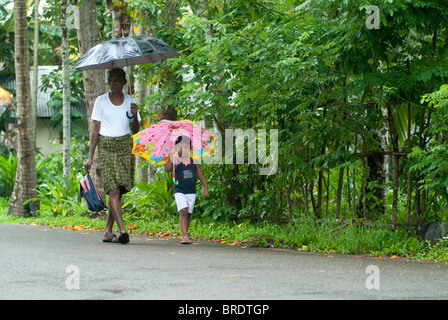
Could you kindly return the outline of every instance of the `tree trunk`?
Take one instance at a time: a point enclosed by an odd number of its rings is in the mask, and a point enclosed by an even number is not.
[[[126,3],[122,0],[118,1],[114,1],[113,9],[114,17],[114,27],[115,31],[114,33],[116,38],[128,37],[130,34],[130,18],[128,14],[123,11],[124,7],[125,9]]]
[[[353,196],[352,194],[353,208],[352,214],[355,219],[356,215],[357,206],[356,197],[356,167],[355,169],[354,167],[352,176],[353,178],[353,185],[352,190]]]
[[[351,192],[350,175],[350,171],[348,165],[346,169],[347,187],[347,194],[348,210],[350,211],[352,210],[351,203],[351,199],[352,201],[350,194],[351,196]]]
[[[420,186],[423,185],[419,182],[425,178],[421,173],[417,172],[416,176],[415,197],[415,202],[414,200],[415,208],[415,213],[414,220],[416,225],[423,221],[421,220],[423,212],[425,212],[425,208],[426,192],[425,191],[421,194]],[[419,127],[418,145],[421,150],[424,150],[426,138],[424,137],[423,133],[430,123],[431,114],[426,116],[426,111],[422,110],[421,113]],[[426,127],[424,124],[425,116],[427,119]],[[421,199],[421,195],[425,198],[425,199]]]
[[[308,213],[308,194],[305,176],[304,174],[304,179],[303,181],[300,177],[299,180],[299,184],[302,194],[304,200],[303,205],[304,206],[300,208],[302,209],[303,207],[304,216],[307,217]]]
[[[149,172],[150,166],[154,167],[142,157],[138,156],[135,157],[136,161],[137,183],[148,183],[149,179]],[[138,105],[141,106],[145,104],[145,98],[148,94],[148,84],[144,81],[140,81],[138,75],[135,79],[136,100]],[[138,29],[137,36],[147,35],[147,31],[145,27],[141,25],[135,25]],[[153,112],[153,109],[148,111]]]
[[[91,48],[102,41],[97,18],[96,4],[96,0],[84,0],[79,10],[75,11],[75,15],[76,25],[81,26],[77,31],[80,56],[83,55]],[[106,85],[105,70],[88,70],[83,72],[83,76],[88,120],[90,119],[96,97],[106,92]],[[96,151],[93,163],[90,173],[97,187],[100,191],[102,198],[106,199],[104,192],[104,185],[98,165],[97,156],[98,153]],[[89,133],[92,134],[93,128],[93,122],[89,120]]]
[[[363,219],[366,220],[368,219],[367,206],[367,202],[366,197],[367,193],[366,188],[367,190],[367,185],[368,173],[369,169],[367,166],[367,156],[364,156],[362,160],[363,172],[363,176],[362,193]]]
[[[339,219],[340,217],[340,213],[342,197],[343,182],[344,174],[344,169],[343,167],[339,169],[339,175],[337,192],[337,196],[336,203],[337,203],[336,208],[336,219]]]
[[[408,170],[408,187],[407,200],[406,221],[406,225],[409,225],[410,221],[411,204],[412,194],[412,175],[410,167]],[[408,126],[407,130],[408,140],[408,151],[410,154],[411,150],[411,116],[412,118],[411,111],[411,105],[412,104],[408,103]]]
[[[148,163],[148,177],[149,183],[156,183],[157,179],[157,170],[156,166],[150,163]],[[155,92],[155,89],[153,85],[152,84],[150,88],[148,88],[148,94],[150,95]],[[155,110],[154,105],[150,106],[149,107],[150,114],[154,114]],[[152,125],[153,120],[151,119],[153,118],[152,116],[150,121],[151,121],[150,125]]]
[[[137,184],[138,183],[148,183],[149,177],[149,167],[151,164],[142,157],[138,156],[134,158],[136,159]],[[147,94],[148,90],[148,88],[145,81],[136,81],[136,90],[138,94],[136,98],[137,104],[140,106],[144,104],[144,99]]]
[[[39,208],[39,201],[31,201],[24,205],[25,202],[37,196],[37,177],[35,157],[35,138],[36,112],[32,106],[30,79],[30,72],[27,25],[27,7],[26,0],[16,0],[14,6],[15,47],[16,94],[17,98],[16,104],[17,110],[18,145],[17,154],[18,160],[17,165],[16,180],[8,211],[8,215],[19,216],[26,216],[30,214],[34,214]]]
[[[319,164],[318,178],[317,187],[317,201],[316,208],[317,216],[321,217],[322,207],[322,197],[323,191],[322,193],[323,185],[323,179],[324,179],[322,166]]]
[[[287,207],[287,214],[289,219],[291,219],[293,218],[292,211],[291,191],[292,191],[292,182],[288,183],[287,183],[286,189],[285,191],[285,195]]]
[[[393,157],[393,192],[392,215],[392,224],[396,224],[397,220],[398,210],[398,191],[399,185],[398,187],[399,181],[399,157],[396,153]],[[389,130],[391,138],[392,147],[394,152],[399,152],[398,140],[398,136],[391,108],[391,106],[387,105],[388,116]]]
[[[399,156],[395,155],[393,157],[393,171],[394,169],[393,176],[393,193],[392,214],[392,225],[394,225],[397,223],[398,207],[398,193],[399,173]]]
[[[67,18],[67,0],[61,0],[61,18],[62,40],[62,65],[63,99],[63,176],[68,179],[71,179],[71,140],[70,125],[71,121],[70,112],[70,93],[69,70],[69,47],[67,23],[66,16]]]
[[[163,108],[161,108],[159,115],[160,120],[164,120],[163,119],[175,121],[177,120],[177,112],[175,108],[175,106],[167,106]],[[167,99],[171,99],[171,94],[170,97]]]
[[[177,18],[176,11],[176,7],[181,4],[179,0],[165,0],[163,6],[163,12],[160,12],[161,15],[159,16],[164,28],[169,28],[174,29],[176,25]],[[171,92],[166,98],[165,100],[171,100],[175,94],[181,90],[182,82],[182,78],[177,79],[177,75],[175,74],[175,70],[165,69],[164,74],[163,86],[174,87]],[[159,114],[160,120],[164,119],[176,121],[177,119],[177,111],[174,105],[167,105],[162,107]]]
[[[35,0],[34,9],[34,32],[33,55],[33,82],[32,95],[33,93],[32,100],[33,107],[37,116],[38,93],[38,82],[39,78],[38,65],[38,58],[39,36],[39,15],[38,11],[39,5],[39,0]]]
[[[328,218],[329,205],[330,197],[330,170],[327,170],[327,181],[325,185],[326,189],[326,201],[325,214],[325,218]],[[325,183],[325,180],[324,181]]]
[[[316,205],[314,197],[314,181],[311,181],[308,186],[309,187],[309,191],[311,199],[311,202],[314,214],[315,214],[316,218],[320,219],[320,212],[317,211]]]
[[[374,152],[367,155],[367,165],[369,169],[369,174],[367,178],[367,186],[371,191],[372,196],[365,200],[368,212],[369,218],[375,219],[385,214],[385,192],[384,185],[386,181],[385,158],[384,154],[381,152]],[[380,146],[382,151],[386,151],[386,136],[387,130],[383,127],[383,122],[379,121],[378,128],[374,130],[373,136]],[[383,109],[376,104],[368,109],[368,112],[380,112],[384,115]]]

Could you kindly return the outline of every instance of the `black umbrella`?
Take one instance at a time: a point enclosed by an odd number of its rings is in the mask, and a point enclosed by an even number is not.
[[[107,69],[111,69],[117,67],[121,68],[127,66],[151,63],[178,56],[179,53],[161,40],[146,36],[133,36],[129,37],[107,41],[97,45],[89,50],[73,67],[78,70]]]

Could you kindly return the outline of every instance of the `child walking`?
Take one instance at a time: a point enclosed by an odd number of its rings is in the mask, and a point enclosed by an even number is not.
[[[181,244],[189,244],[192,242],[188,234],[188,230],[196,198],[196,182],[198,177],[203,187],[203,192],[206,198],[209,196],[208,187],[205,177],[199,165],[194,163],[192,158],[189,155],[191,147],[190,138],[187,136],[179,136],[176,141],[172,151],[170,157],[165,165],[165,171],[170,172],[174,170],[176,181],[174,187],[174,194],[178,210],[181,230]]]

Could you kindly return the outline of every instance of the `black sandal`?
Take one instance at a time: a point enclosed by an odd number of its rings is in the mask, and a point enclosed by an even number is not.
[[[188,245],[192,243],[192,240],[188,237],[181,237],[181,244],[183,244]]]
[[[117,236],[115,234],[111,234],[108,239],[103,240],[104,243],[119,243],[118,239],[117,241]]]
[[[118,238],[118,242],[122,244],[130,243],[128,242],[130,241],[128,233],[124,232],[123,234],[122,232]]]

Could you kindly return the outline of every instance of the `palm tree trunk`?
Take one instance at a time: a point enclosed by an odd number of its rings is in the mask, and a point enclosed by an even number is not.
[[[15,47],[16,90],[17,101],[17,112],[18,144],[17,155],[18,159],[15,184],[9,207],[8,214],[15,216],[26,216],[30,214],[34,214],[39,208],[39,201],[31,201],[24,205],[25,202],[37,196],[37,177],[35,157],[35,138],[36,112],[32,106],[31,90],[30,83],[30,70],[28,44],[27,21],[27,7],[26,0],[16,0],[14,5]]]
[[[66,18],[67,4],[67,0],[61,0],[61,18],[62,40],[62,64],[63,86],[63,176],[68,179],[72,178],[71,177],[71,142],[70,125],[71,121],[70,116],[70,93],[69,70],[69,48],[67,24]]]
[[[32,97],[33,109],[36,110],[37,115],[38,93],[38,74],[39,76],[38,69],[38,58],[39,36],[39,15],[38,11],[39,5],[39,0],[35,0],[34,9],[34,32],[33,55],[33,85],[32,92],[33,96]]]

